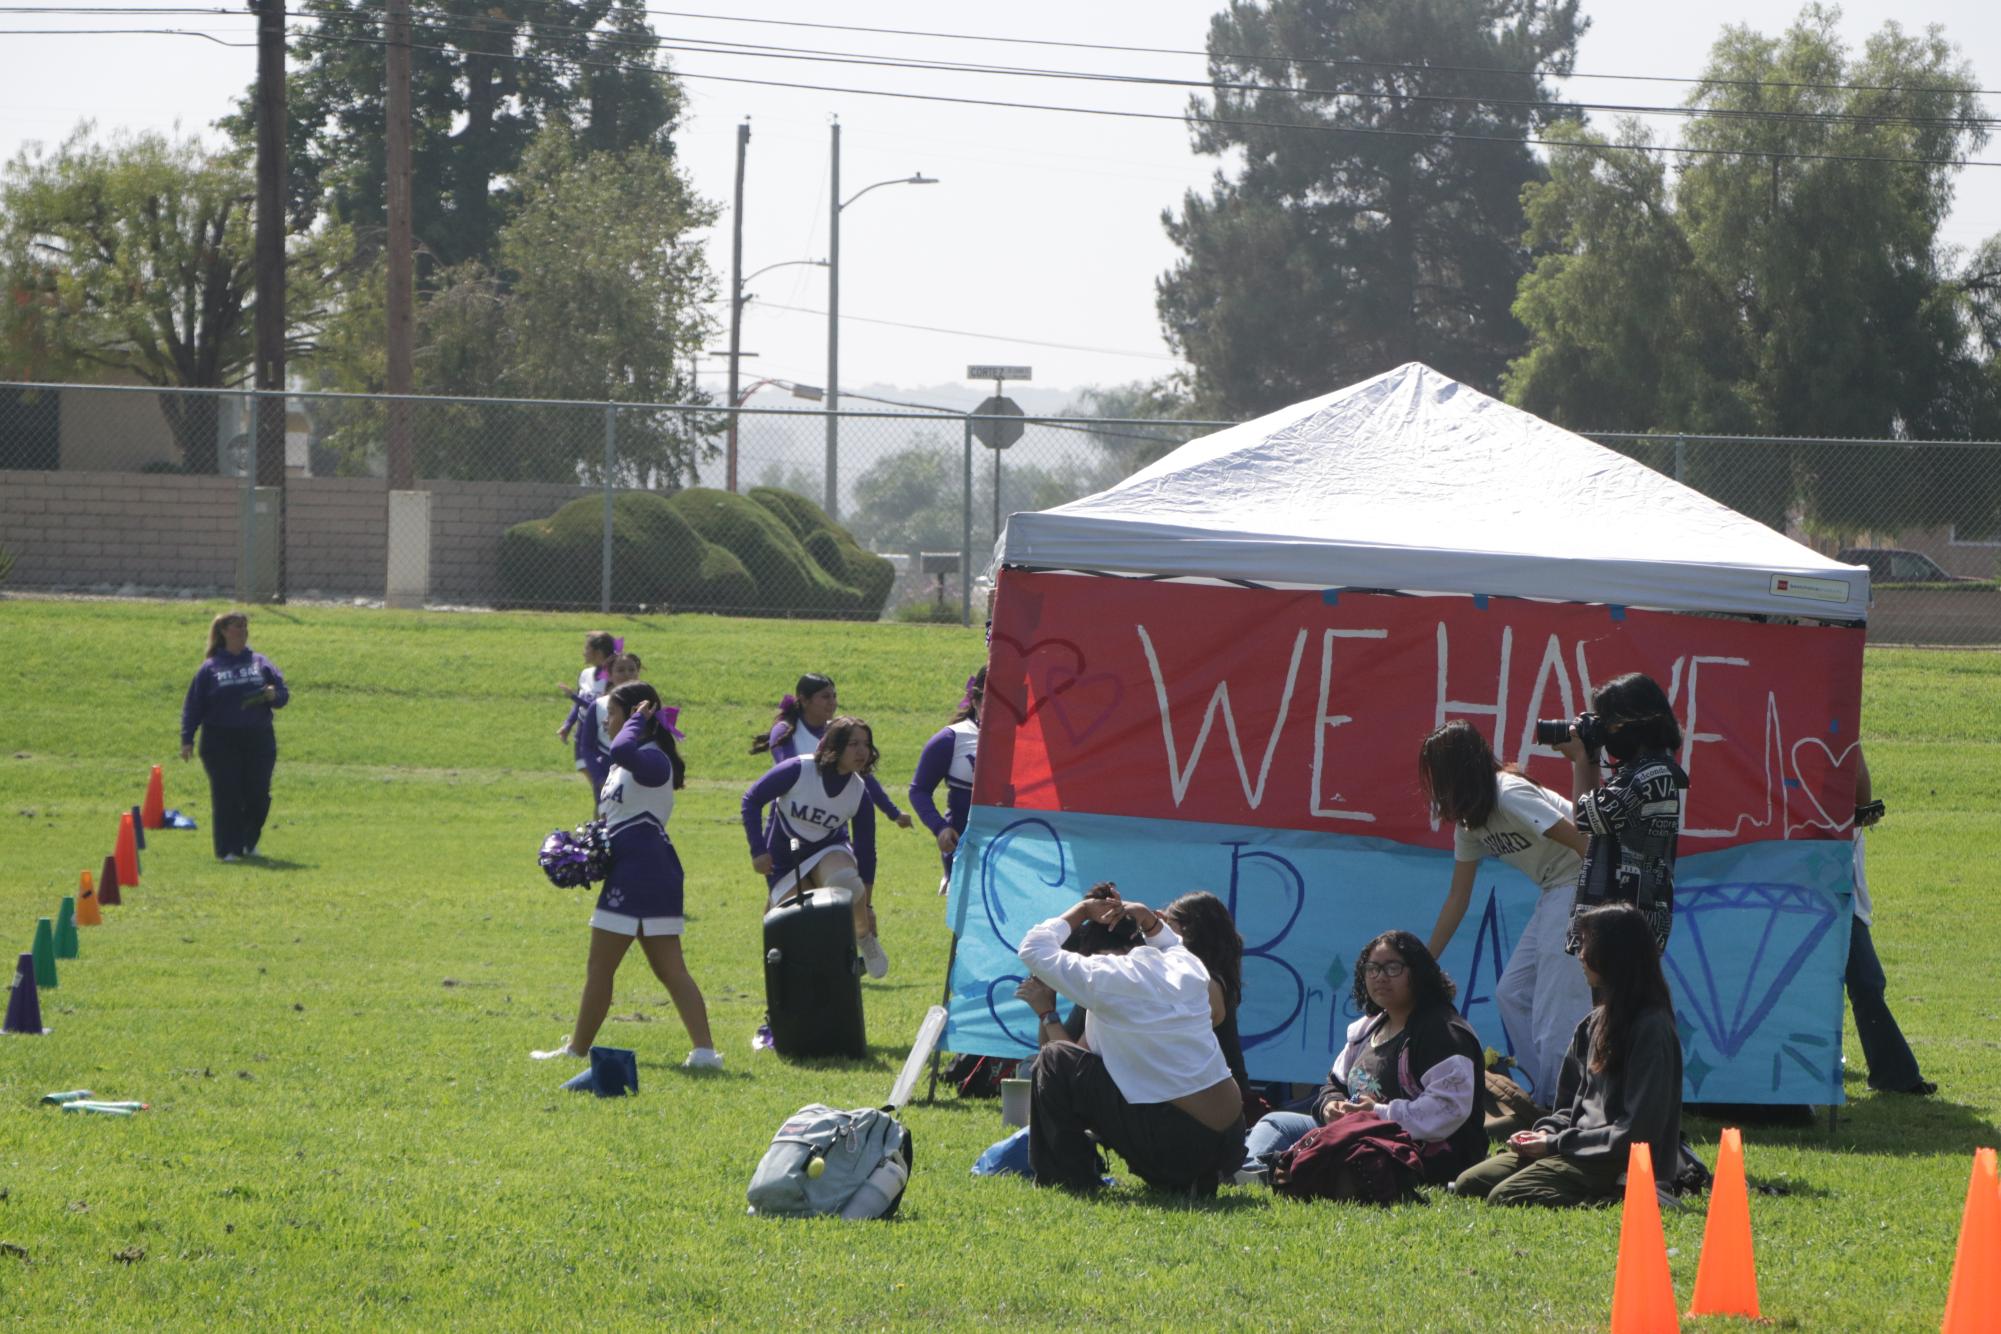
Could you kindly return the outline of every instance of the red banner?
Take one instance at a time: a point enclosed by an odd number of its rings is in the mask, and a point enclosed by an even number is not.
[[[1862,648],[1860,629],[1765,625],[1715,618],[1508,599],[1264,590],[1004,571],[997,596],[974,801],[980,804],[1312,830],[1447,847],[1450,831],[1434,828],[1416,782],[1420,741],[1445,719],[1467,718],[1533,780],[1568,793],[1569,763],[1532,740],[1536,718],[1569,718],[1588,706],[1592,687],[1631,670],[1650,674],[1668,690],[1686,738],[1679,759],[1690,776],[1684,852],[1770,839],[1845,837],[1852,816]]]

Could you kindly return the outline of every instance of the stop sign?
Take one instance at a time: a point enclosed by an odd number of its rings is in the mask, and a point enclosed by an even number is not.
[[[1021,438],[1026,428],[1020,420],[974,420],[971,424],[972,433],[983,445],[996,450],[1007,448]],[[974,409],[974,418],[1022,418],[1022,409],[1010,398],[999,396],[989,396]]]

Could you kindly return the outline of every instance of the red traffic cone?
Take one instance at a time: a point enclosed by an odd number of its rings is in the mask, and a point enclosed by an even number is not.
[[[121,886],[138,887],[140,882],[135,832],[132,817],[129,812],[120,816],[120,823],[115,852],[117,875]]]
[[[1669,1267],[1649,1146],[1637,1141],[1630,1146],[1610,1328],[1612,1334],[1675,1334],[1679,1329],[1679,1316]]]
[[[3,1025],[0,1030],[8,1034],[41,1035],[48,1031],[42,1025],[35,962],[32,953],[22,953],[18,959],[17,970],[10,992]]]
[[[1976,1149],[1941,1334],[1990,1334],[2001,1327],[2001,1185],[1997,1185],[1997,1154],[1994,1148]]]
[[[164,827],[163,767],[155,765],[151,767],[142,809],[142,826],[146,829],[156,830]]]
[[[98,891],[99,903],[103,906],[120,906],[122,902],[116,857],[108,855],[104,860],[99,876]]]

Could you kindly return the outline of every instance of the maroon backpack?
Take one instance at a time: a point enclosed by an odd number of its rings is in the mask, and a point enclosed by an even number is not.
[[[1273,1189],[1297,1199],[1321,1198],[1387,1205],[1417,1198],[1416,1188],[1423,1178],[1420,1150],[1400,1126],[1364,1111],[1348,1113],[1310,1131],[1279,1156],[1270,1175]]]

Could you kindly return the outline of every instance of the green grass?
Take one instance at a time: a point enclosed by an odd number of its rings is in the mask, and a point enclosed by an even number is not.
[[[1617,1212],[1499,1214],[1450,1198],[1388,1212],[1290,1204],[1239,1188],[1195,1209],[1125,1187],[1094,1203],[966,1174],[1001,1129],[994,1103],[912,1107],[918,1166],[901,1221],[883,1226],[747,1219],[742,1189],[773,1128],[801,1103],[880,1101],[924,1008],[937,1000],[947,945],[929,840],[891,831],[878,885],[894,973],[867,990],[873,1058],[861,1066],[798,1067],[747,1049],[761,1010],[759,897],[736,826],[737,795],[759,768],[746,746],[798,669],[833,671],[847,704],[874,719],[894,787],[950,709],[981,647],[977,632],[945,627],[647,618],[615,622],[683,713],[692,777],[673,825],[689,874],[687,952],[731,1067],[720,1078],[683,1075],[681,1026],[636,955],[626,963],[604,1040],[640,1051],[642,1096],[608,1102],[554,1091],[563,1074],[524,1058],[567,1031],[581,980],[588,898],[543,883],[529,857],[543,833],[582,818],[588,801],[554,733],[583,632],[598,618],[267,609],[254,615],[253,638],[291,677],[267,865],[218,866],[203,833],[154,835],[143,879],[42,998],[51,1037],[0,1039],[0,1236],[27,1256],[0,1255],[0,1321],[27,1326],[494,1327],[937,1324],[1578,1329],[1602,1326],[1609,1308]],[[1942,1097],[1926,1103],[1871,1096],[1854,1077],[1839,1131],[1749,1129],[1751,1175],[1787,1193],[1753,1198],[1763,1308],[1781,1328],[1934,1328],[1941,1313],[1972,1147],[2001,1140],[2001,1002],[1995,991],[2001,881],[2001,655],[1871,651],[1864,710],[1873,771],[1892,814],[1870,842],[1880,944],[1897,1013]],[[10,956],[109,848],[117,810],[140,799],[146,764],[168,763],[168,800],[208,822],[201,768],[173,760],[178,703],[211,610],[188,604],[0,602],[0,697],[8,700],[0,773],[0,931]],[[129,1121],[63,1116],[34,1099],[70,1086],[153,1103]],[[1703,1221],[1700,1205],[1666,1220],[1678,1293],[1689,1298]]]

